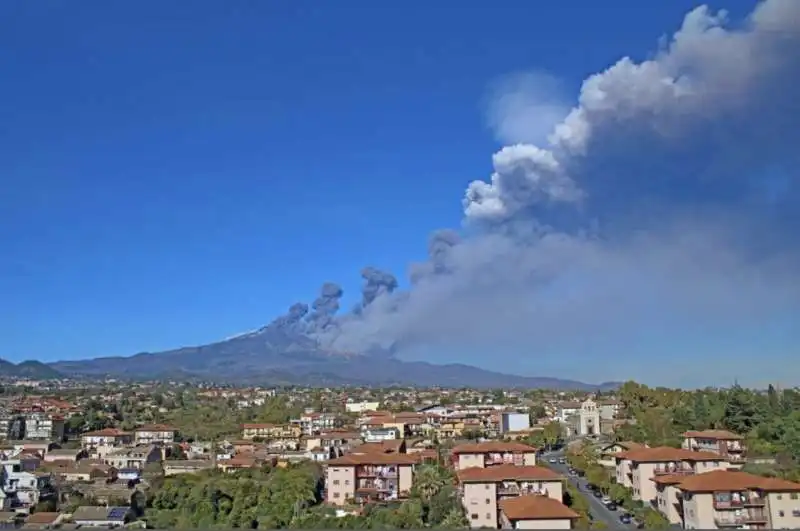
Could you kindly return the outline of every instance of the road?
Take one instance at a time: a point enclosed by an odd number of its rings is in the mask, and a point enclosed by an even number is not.
[[[633,524],[626,525],[621,522],[619,518],[622,513],[615,511],[610,511],[600,500],[584,490],[577,490],[587,501],[589,505],[591,514],[594,519],[605,523],[609,529],[616,528],[636,529]],[[563,474],[574,487],[579,488],[579,479],[568,474],[568,466],[563,464],[547,462],[547,466],[558,472]],[[543,461],[552,458],[558,459],[564,457],[563,451],[547,453],[542,456]]]

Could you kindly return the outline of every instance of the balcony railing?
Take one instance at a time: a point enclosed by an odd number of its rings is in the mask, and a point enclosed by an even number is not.
[[[764,498],[755,496],[746,499],[732,500],[714,500],[713,505],[715,509],[736,509],[744,507],[764,507],[766,503]]]
[[[762,512],[757,512],[734,517],[732,516],[718,516],[714,518],[714,520],[718,527],[728,527],[752,524],[762,524],[767,523],[768,520],[766,514]]]
[[[653,471],[655,476],[674,475],[690,475],[695,473],[691,468],[681,468],[669,469],[661,468],[657,468]]]

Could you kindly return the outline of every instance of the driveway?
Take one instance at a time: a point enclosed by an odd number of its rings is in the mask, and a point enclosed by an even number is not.
[[[620,528],[635,529],[634,524],[624,525],[619,519],[621,512],[611,511],[600,500],[584,490],[579,490],[579,479],[568,475],[568,466],[564,464],[554,463],[550,463],[549,459],[553,458],[557,459],[565,457],[563,451],[543,454],[542,460],[546,461],[548,466],[554,470],[564,475],[569,483],[577,489],[580,495],[584,497],[589,505],[591,514],[595,520],[604,522],[609,528]]]

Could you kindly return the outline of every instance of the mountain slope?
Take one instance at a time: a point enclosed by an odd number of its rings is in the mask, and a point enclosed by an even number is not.
[[[28,378],[34,380],[38,380],[57,379],[64,378],[64,375],[55,369],[41,362],[34,360],[29,360],[16,364],[0,359],[0,377],[5,377]]]
[[[260,330],[204,346],[188,347],[157,353],[142,353],[127,357],[110,357],[88,360],[64,361],[51,364],[52,369],[68,374],[86,376],[108,376],[120,378],[183,379],[199,379],[219,382],[238,383],[313,385],[378,385],[399,384],[423,386],[485,387],[540,387],[564,389],[595,389],[599,387],[580,382],[551,378],[527,377],[508,375],[459,364],[439,365],[422,362],[405,362],[386,353],[365,355],[349,354],[321,349],[313,339],[272,324]],[[616,384],[601,384],[608,387]]]

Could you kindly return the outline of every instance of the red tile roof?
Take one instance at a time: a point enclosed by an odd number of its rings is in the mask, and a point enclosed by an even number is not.
[[[548,468],[537,466],[518,466],[510,465],[501,465],[484,468],[478,467],[471,467],[457,471],[457,476],[460,482],[485,482],[489,483],[509,480],[528,481],[542,480],[557,481],[565,479],[561,475]]]
[[[468,443],[459,445],[453,448],[452,455],[465,454],[473,454],[496,453],[510,452],[527,453],[532,453],[536,452],[536,448],[526,444],[515,442],[487,442],[483,443]]]
[[[510,520],[542,520],[565,519],[578,519],[579,515],[559,501],[543,495],[525,495],[503,500],[498,503],[500,509],[506,516]]]

